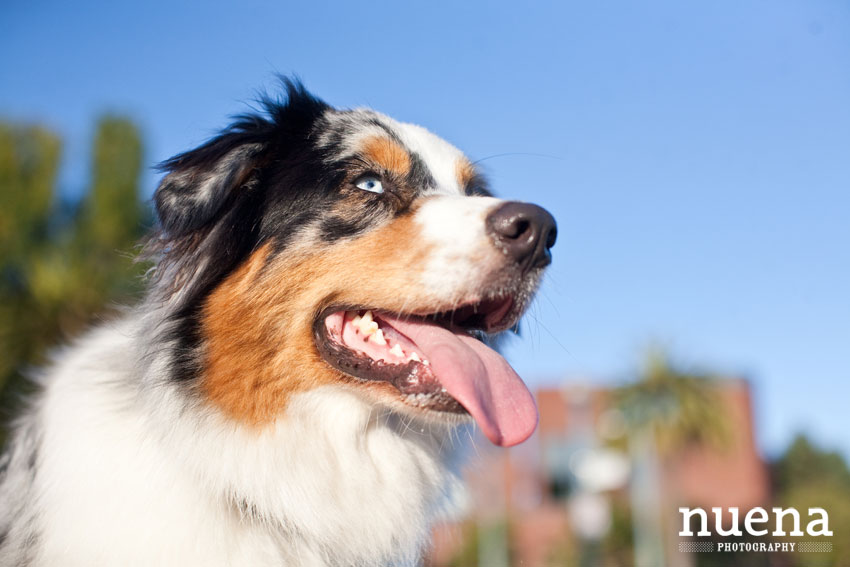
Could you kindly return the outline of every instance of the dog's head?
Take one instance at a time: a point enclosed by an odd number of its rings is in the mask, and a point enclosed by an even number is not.
[[[173,338],[177,345],[173,371],[209,402],[233,418],[260,425],[285,413],[287,402],[298,393],[330,384],[355,391],[369,402],[432,420],[470,413],[493,443],[512,445],[530,436],[538,420],[532,396],[510,366],[481,339],[514,326],[527,306],[549,261],[556,230],[553,218],[539,206],[493,199],[475,167],[459,150],[419,126],[401,123],[371,110],[336,110],[309,94],[298,84],[287,82],[286,102],[265,101],[265,113],[245,116],[209,142],[163,164],[167,173],[154,197],[162,232],[157,236],[159,286],[171,308]]]

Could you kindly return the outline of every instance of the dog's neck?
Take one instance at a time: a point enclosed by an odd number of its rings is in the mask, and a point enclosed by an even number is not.
[[[413,421],[374,407],[354,394],[338,388],[327,387],[295,396],[280,419],[262,429],[233,423],[208,410],[200,418],[186,414],[184,406],[171,416],[166,414],[181,406],[159,403],[164,442],[203,487],[211,487],[230,503],[234,516],[241,524],[248,523],[278,539],[281,551],[305,564],[416,564],[429,538],[432,521],[457,500],[461,490],[459,479],[446,465],[454,448],[448,428]]]
[[[260,532],[274,542],[274,549],[298,565],[416,565],[429,540],[431,524],[440,516],[463,505],[465,497],[458,473],[449,463],[457,463],[463,450],[460,434],[445,424],[420,422],[371,404],[356,393],[331,385],[295,395],[274,422],[261,427],[230,420],[214,408],[195,401],[190,385],[161,383],[165,365],[170,364],[169,345],[162,349],[163,313],[148,308],[134,331],[147,336],[136,345],[160,345],[159,350],[139,353],[139,401],[146,406],[141,413],[153,419],[162,446],[173,453],[168,457],[197,482],[197,490],[214,491],[200,496],[220,501],[224,520]]]

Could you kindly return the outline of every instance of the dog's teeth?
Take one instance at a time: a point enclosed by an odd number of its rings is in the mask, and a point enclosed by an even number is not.
[[[390,349],[390,353],[397,357],[401,358],[404,357],[404,353],[399,344],[397,343]]]
[[[424,364],[426,366],[430,366],[430,362],[426,359],[424,360],[422,360],[422,364]]]
[[[409,359],[417,362],[421,362],[421,360],[418,354],[415,351],[410,354]]]
[[[369,339],[370,342],[383,346],[387,345],[387,342],[381,329],[377,329],[371,333]]]
[[[379,328],[379,324],[373,320],[371,311],[367,311],[362,317],[355,318],[352,322],[361,333],[367,337],[372,336]]]

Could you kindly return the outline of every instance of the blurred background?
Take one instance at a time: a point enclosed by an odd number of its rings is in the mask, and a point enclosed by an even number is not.
[[[483,168],[500,196],[541,203],[560,223],[554,263],[521,332],[506,345],[507,357],[537,395],[541,424],[531,441],[505,452],[475,438],[468,470],[471,508],[438,528],[429,565],[850,565],[850,411],[850,46],[850,6],[845,0],[684,2],[430,3],[145,2],[4,2],[0,10],[0,382],[4,420],[11,416],[29,387],[22,377],[47,359],[51,349],[138,298],[145,266],[132,263],[138,240],[153,223],[149,200],[158,181],[154,164],[203,142],[265,91],[276,92],[275,73],[298,74],[310,89],[336,107],[371,106],[403,121],[420,123],[458,146]],[[681,553],[679,507],[751,507],[792,506],[827,508],[834,551],[820,554]]]

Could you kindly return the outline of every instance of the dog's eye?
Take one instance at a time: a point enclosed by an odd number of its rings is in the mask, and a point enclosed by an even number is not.
[[[357,179],[354,184],[359,189],[375,193],[383,193],[384,189],[381,181],[376,175],[364,175]]]

